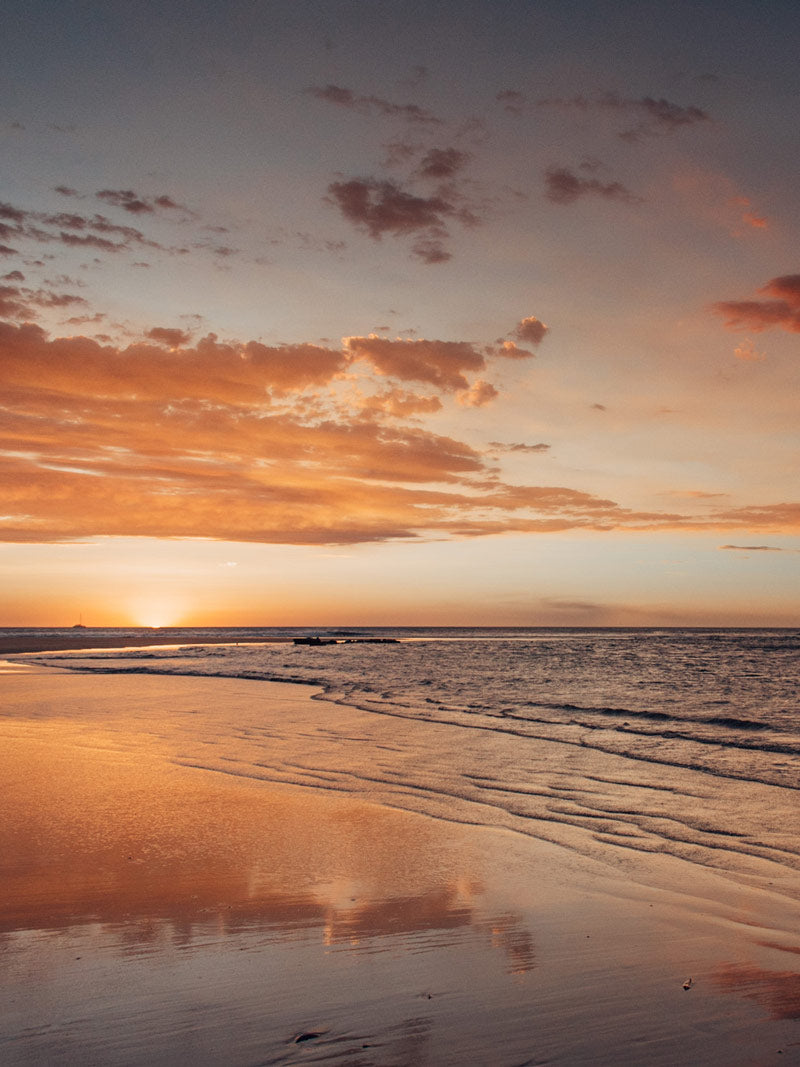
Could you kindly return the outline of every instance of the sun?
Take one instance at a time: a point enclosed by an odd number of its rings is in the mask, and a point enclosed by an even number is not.
[[[134,598],[129,605],[129,614],[135,625],[143,627],[158,628],[180,625],[184,612],[183,605],[173,599],[160,596]]]

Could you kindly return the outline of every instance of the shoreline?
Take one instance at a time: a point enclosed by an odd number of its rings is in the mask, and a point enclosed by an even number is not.
[[[46,652],[125,648],[144,648],[154,646],[179,646],[199,644],[276,644],[291,643],[292,638],[248,639],[233,640],[229,637],[207,637],[182,639],[174,634],[166,634],[155,630],[151,633],[112,636],[92,635],[83,632],[73,635],[43,636],[5,636],[0,633],[0,655]]]
[[[0,654],[46,652],[198,644],[288,644],[312,631],[326,639],[336,627],[321,626],[317,627],[287,627],[297,631],[297,635],[241,636],[236,638],[234,634],[219,634],[227,628],[179,627],[168,628],[126,627],[91,628],[0,627]],[[544,626],[534,627],[413,627],[414,631],[433,632],[441,630],[449,633],[460,630],[468,632],[483,631],[523,632],[527,633],[572,632],[648,633],[664,631],[689,632],[795,632],[798,627],[741,627],[645,626],[641,627]],[[365,627],[369,631],[404,631],[408,627]],[[269,628],[233,627],[229,630],[248,633]],[[345,641],[344,631],[352,629],[347,627],[333,639]]]

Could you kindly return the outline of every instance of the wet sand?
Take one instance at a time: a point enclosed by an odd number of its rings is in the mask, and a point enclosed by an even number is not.
[[[675,860],[673,889],[648,889],[615,868],[512,833],[455,825],[324,789],[300,789],[184,765],[193,722],[211,704],[234,716],[237,706],[258,701],[261,720],[297,720],[297,760],[302,760],[304,724],[310,714],[336,715],[332,705],[311,702],[303,687],[213,679],[86,675],[13,666],[0,676],[0,778],[4,808],[0,832],[0,1062],[7,1064],[291,1064],[321,1062],[354,1065],[689,1064],[800,1063],[800,949],[794,913],[784,901]]]

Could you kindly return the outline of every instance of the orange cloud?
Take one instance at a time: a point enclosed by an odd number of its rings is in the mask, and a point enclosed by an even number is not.
[[[371,335],[367,337],[346,337],[343,342],[345,350],[356,358],[368,360],[382,374],[406,381],[426,382],[448,391],[468,389],[470,385],[463,372],[468,371],[478,372],[486,369],[486,360],[471,343],[433,340],[391,340]]]
[[[769,220],[758,212],[750,199],[739,192],[729,178],[722,174],[696,169],[679,171],[673,178],[673,186],[683,199],[690,213],[700,221],[725,228],[734,237],[740,238],[749,230],[764,230],[769,228]]]
[[[517,325],[514,331],[514,336],[525,343],[531,344],[535,346],[541,343],[541,342],[549,331],[549,327],[534,316],[529,316],[521,320]]]
[[[42,328],[28,323],[18,327],[0,323],[0,345],[3,355],[3,379],[7,386],[49,389],[71,395],[121,398],[132,397],[199,399],[232,403],[266,403],[270,390],[300,389],[330,380],[346,367],[345,355],[313,345],[287,345],[270,348],[256,342],[241,345],[220,343],[212,333],[191,349],[170,352],[154,344],[137,344],[121,350],[84,337],[64,338],[48,341]]]
[[[344,374],[374,383],[375,375],[428,382],[439,390],[471,396],[476,407],[492,397],[495,388],[480,378],[470,386],[464,373],[484,366],[484,355],[467,342],[405,341],[353,337],[341,352],[310,345],[223,344],[211,335],[190,348],[168,348],[151,343],[117,347],[79,337],[50,339],[38,326],[0,324],[0,540],[26,542],[60,541],[99,535],[185,537],[300,544],[351,543],[423,536],[446,537],[584,529],[629,528],[800,530],[800,503],[739,507],[702,515],[635,512],[609,499],[566,486],[522,486],[503,483],[487,455],[457,439],[396,420],[437,409],[439,398],[408,393],[395,384],[347,410],[337,384]],[[546,445],[493,445],[511,452],[544,451]]]
[[[763,362],[766,357],[766,354],[757,350],[751,340],[747,338],[739,345],[734,350],[735,357],[742,361],[747,362]]]
[[[458,396],[458,403],[466,407],[482,407],[488,404],[499,395],[497,389],[489,382],[480,379],[475,381],[469,389]]]
[[[419,414],[430,414],[442,409],[442,401],[434,395],[424,396],[408,392],[395,388],[384,392],[367,397],[363,403],[362,411],[367,415],[380,412],[394,417],[408,417]]]
[[[764,300],[746,300],[717,302],[711,306],[711,310],[723,317],[727,328],[735,330],[748,329],[758,332],[777,327],[793,333],[800,333],[800,274],[778,276],[772,279],[759,291],[776,299]]]

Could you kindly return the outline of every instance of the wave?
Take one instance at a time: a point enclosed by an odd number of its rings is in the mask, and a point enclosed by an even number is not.
[[[304,656],[287,647],[270,658],[262,651],[244,653],[227,645],[199,645],[168,649],[107,650],[89,653],[39,654],[36,662],[77,671],[89,669],[98,673],[144,673],[226,678],[308,685],[322,691],[322,698],[369,712],[425,722],[440,723],[593,749],[648,763],[685,768],[721,777],[800,789],[800,736],[765,721],[742,715],[701,715],[688,713],[681,702],[681,713],[649,707],[635,708],[622,703],[585,704],[572,700],[530,700],[506,706],[498,702],[506,693],[487,686],[487,694],[497,693],[495,703],[448,702],[423,694],[436,684],[443,695],[448,691],[441,674],[435,681],[429,674],[430,663],[418,665],[419,675],[408,680],[403,672],[409,663],[363,658],[369,647],[360,648],[359,659],[345,662],[361,666],[358,681],[341,677],[341,658]],[[478,674],[456,687],[455,695],[469,697],[469,685],[478,686]],[[730,703],[719,699],[699,703]],[[787,757],[780,766],[774,756]],[[390,668],[395,672],[388,680],[385,674]],[[363,681],[366,673],[376,684]],[[29,663],[31,657],[13,657]],[[243,668],[243,656],[251,666]]]

